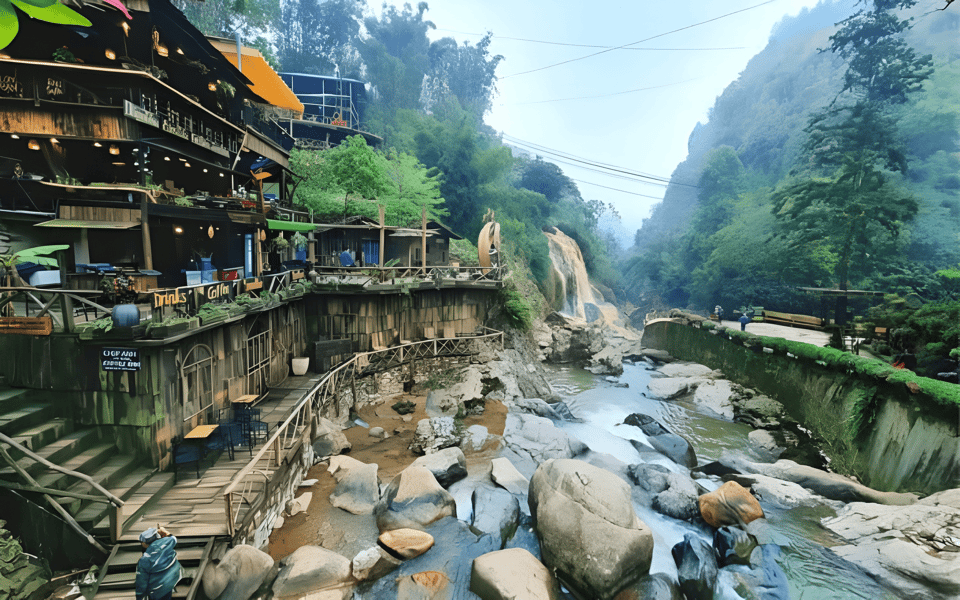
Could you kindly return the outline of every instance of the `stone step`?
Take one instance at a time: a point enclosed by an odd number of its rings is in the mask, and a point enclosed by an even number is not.
[[[34,451],[38,455],[52,463],[60,465],[70,458],[99,443],[99,436],[96,430],[91,428],[72,432]],[[21,455],[21,458],[17,459],[18,464],[35,477],[46,470],[46,466],[32,459],[13,449],[11,456]],[[10,466],[4,466],[0,471],[0,476],[7,479],[20,477]]]
[[[50,420],[55,417],[55,413],[53,405],[46,403],[30,403],[25,405],[0,414],[0,432],[10,436],[14,435],[21,430],[31,427]]]
[[[23,388],[16,388],[0,387],[0,413],[11,411],[24,405],[29,403],[29,394],[30,390]]]
[[[12,436],[17,442],[34,451],[57,440],[67,434],[73,431],[73,424],[71,419],[60,417],[56,417],[50,420],[23,430]]]
[[[135,563],[133,570],[115,573],[111,562],[111,568],[100,584],[99,590],[116,590],[134,587],[136,574],[135,569]],[[185,582],[189,584],[188,580],[192,581],[195,576],[197,571],[196,567],[189,567],[181,561],[183,568],[183,579],[181,579],[181,585]]]
[[[155,471],[154,469],[145,467],[135,467],[131,472],[111,485],[105,486],[112,494],[125,502],[151,478]],[[99,502],[84,502],[76,516],[76,520],[88,531],[106,517],[109,522],[110,504]]]
[[[117,450],[113,443],[101,443],[89,448],[84,449],[65,460],[59,460],[55,464],[71,471],[79,472],[88,475],[95,473],[96,469],[116,455]],[[77,481],[74,477],[57,471],[47,470],[36,478],[38,483],[42,487],[57,489],[65,489]]]

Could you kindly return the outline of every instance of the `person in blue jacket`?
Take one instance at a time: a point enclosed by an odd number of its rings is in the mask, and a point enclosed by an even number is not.
[[[182,577],[182,568],[177,559],[176,549],[177,539],[162,527],[148,529],[140,534],[139,539],[144,550],[143,554],[137,564],[135,586],[136,600],[171,600],[173,591],[175,587]]]
[[[750,323],[752,320],[750,316],[749,316],[745,313],[738,319],[741,325],[741,331],[745,331],[746,324]]]

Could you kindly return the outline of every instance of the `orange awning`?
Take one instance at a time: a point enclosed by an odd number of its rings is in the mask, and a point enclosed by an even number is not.
[[[273,105],[282,108],[288,109],[303,114],[304,106],[290,89],[264,59],[259,51],[248,47],[243,47],[241,69],[244,75],[252,81],[251,90]],[[237,64],[236,46],[211,40],[214,46],[236,67]]]

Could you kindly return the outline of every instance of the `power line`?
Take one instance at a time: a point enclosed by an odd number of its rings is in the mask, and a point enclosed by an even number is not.
[[[573,181],[583,184],[590,185],[606,189],[641,197],[653,199],[662,201],[664,197],[660,197],[638,193],[602,185],[590,182],[588,182],[576,179],[570,179]]]
[[[515,106],[537,104],[559,102],[572,100],[595,99],[615,96],[662,88],[674,86],[692,82],[702,78],[696,78],[679,82],[629,90],[600,95],[575,97],[556,99],[535,101],[523,102],[508,104],[500,104],[500,106]]]
[[[605,49],[591,54],[526,71],[507,75],[500,78],[500,81],[513,77],[540,71],[589,58],[615,50],[623,49],[638,44],[671,34],[686,30],[760,7],[778,1],[776,0],[768,0],[759,4],[732,12],[710,19],[683,27],[620,46]]]
[[[495,35],[491,34],[494,39],[525,42],[549,45],[572,47],[611,49],[611,50],[618,49],[632,51],[721,51],[740,50],[747,49],[747,47],[720,47],[698,48],[644,48],[616,47],[600,45],[568,43]],[[448,29],[438,28],[435,31],[444,31],[464,35],[480,37],[485,37],[487,34],[474,33]]]
[[[578,165],[573,165],[583,169],[597,171],[609,176],[663,186],[671,184],[695,188],[699,186],[677,181],[670,178],[651,174],[623,167],[589,159],[523,140],[503,132],[503,136],[509,143],[528,148],[538,153],[549,154],[602,169],[602,171]],[[559,159],[550,159],[566,164],[571,164]]]

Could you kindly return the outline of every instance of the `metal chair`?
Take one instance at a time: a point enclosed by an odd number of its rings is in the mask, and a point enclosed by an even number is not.
[[[249,444],[251,447],[259,441],[265,441],[268,436],[269,426],[260,420],[261,410],[254,408],[246,408],[235,411],[236,420],[240,422]]]
[[[172,443],[172,450],[175,474],[175,484],[178,478],[179,466],[185,464],[194,463],[197,477],[200,478],[199,470],[199,466],[202,459],[202,455],[199,447],[191,444],[183,444],[181,438],[173,438]]]
[[[232,461],[235,455],[234,451],[236,447],[246,445],[252,458],[252,448],[248,437],[245,432],[245,424],[237,419],[235,414],[233,419],[225,419],[228,409],[222,409],[219,411],[218,426],[218,432],[222,432],[222,436],[221,441],[228,450]]]

